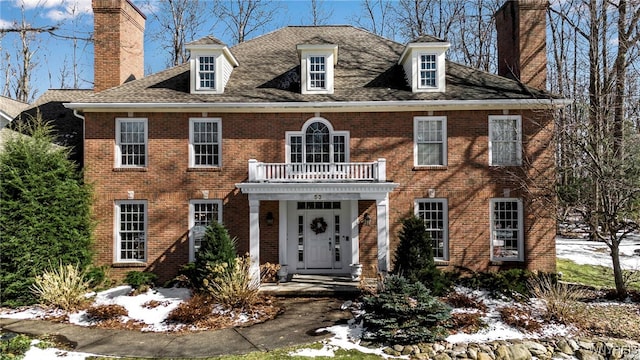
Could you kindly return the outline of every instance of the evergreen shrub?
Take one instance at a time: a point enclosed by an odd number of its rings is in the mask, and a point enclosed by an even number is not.
[[[365,329],[363,336],[365,340],[388,344],[413,344],[423,342],[431,342],[444,339],[447,333],[444,324],[451,316],[451,308],[431,295],[428,289],[421,282],[412,282],[401,276],[391,275],[386,279],[383,290],[376,295],[364,296],[363,301],[363,322]]]
[[[226,228],[220,223],[213,221],[206,229],[204,237],[202,240],[200,248],[196,254],[195,259],[195,266],[191,276],[193,276],[192,282],[196,288],[202,288],[205,277],[211,279],[212,275],[211,273],[212,269],[230,271],[235,264],[236,255],[236,240],[231,238]],[[214,278],[220,274],[213,274]],[[218,267],[219,264],[223,267]]]
[[[157,275],[150,272],[132,271],[127,272],[125,277],[124,282],[129,285],[135,289],[143,288],[147,288],[153,286],[155,281],[157,280]]]

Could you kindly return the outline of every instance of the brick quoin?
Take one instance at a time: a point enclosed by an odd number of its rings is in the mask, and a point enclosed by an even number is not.
[[[387,179],[401,185],[389,195],[389,207],[391,255],[397,246],[402,219],[412,214],[415,199],[429,197],[430,189],[439,198],[449,199],[449,261],[440,265],[443,269],[477,271],[516,267],[545,271],[555,271],[555,211],[548,203],[555,200],[542,190],[548,189],[554,181],[553,121],[549,113],[529,111],[508,113],[522,116],[523,132],[524,166],[513,168],[488,167],[488,116],[503,115],[502,111],[427,111],[423,112],[320,113],[338,131],[350,131],[350,162],[364,162],[385,158],[387,162]],[[300,131],[305,121],[317,115],[310,113],[206,113],[207,117],[222,118],[222,167],[213,171],[188,168],[188,133],[190,117],[202,117],[202,113],[136,113],[86,113],[85,178],[95,189],[94,215],[98,223],[94,234],[97,265],[111,265],[113,277],[120,278],[130,270],[153,270],[164,281],[171,279],[188,260],[188,200],[203,199],[203,191],[208,191],[208,198],[223,200],[223,221],[232,236],[237,238],[239,255],[249,251],[249,205],[247,195],[241,193],[234,185],[247,179],[249,158],[267,162],[285,162],[285,131]],[[492,197],[504,197],[506,189],[511,197],[524,198],[525,262],[497,263],[490,262],[489,202]],[[127,199],[131,190],[135,199],[148,201],[148,229],[147,262],[143,264],[115,264],[115,201]],[[445,168],[416,170],[413,166],[413,122],[414,116],[447,116],[448,163]],[[148,118],[148,166],[141,170],[115,169],[115,118]],[[260,205],[260,262],[278,263],[278,201],[263,201]],[[368,213],[372,220],[371,226],[360,226],[360,258],[365,274],[373,275],[377,258],[376,206],[374,201],[359,201],[358,214]],[[272,227],[263,221],[269,211],[276,215]],[[526,181],[528,192],[523,188]]]

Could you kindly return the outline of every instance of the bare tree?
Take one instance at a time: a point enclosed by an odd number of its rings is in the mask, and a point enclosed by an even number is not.
[[[155,1],[147,0],[146,5],[147,10],[152,18],[158,23],[158,29],[150,35],[153,40],[160,42],[162,48],[168,53],[168,57],[166,61],[167,66],[176,66],[186,62],[189,57],[185,48],[187,41],[195,40],[202,28],[205,22],[205,3],[198,0],[168,0],[159,2]]]
[[[454,30],[458,19],[464,12],[464,2],[460,1],[436,0],[399,0],[394,10],[394,21],[400,28],[400,34],[407,40],[411,40],[423,35],[431,35],[443,39],[447,39]]]
[[[311,0],[311,6],[312,24],[313,26],[326,25],[328,20],[330,19],[333,14],[333,10],[325,8],[326,3],[322,0]]]
[[[231,33],[234,43],[239,43],[244,42],[249,35],[262,31],[276,20],[279,7],[279,3],[267,0],[216,0],[213,9],[213,15],[226,24],[227,30]]]
[[[395,38],[395,34],[391,33],[396,29],[389,23],[393,7],[392,4],[392,0],[362,0],[361,5],[361,12],[354,16],[352,20],[356,25],[368,30],[378,35],[391,38]]]

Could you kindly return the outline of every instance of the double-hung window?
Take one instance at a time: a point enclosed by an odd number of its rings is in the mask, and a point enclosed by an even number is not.
[[[523,261],[524,257],[523,250],[524,246],[523,227],[523,207],[522,200],[517,198],[494,198],[490,200],[490,224],[491,246],[491,260],[498,261]]]
[[[341,163],[348,162],[349,156],[349,133],[344,131],[334,131],[328,121],[320,120],[312,120],[303,125],[303,132],[287,132],[287,157],[289,163]]]
[[[442,116],[426,116],[424,117],[418,117],[414,118],[414,166],[447,166],[447,124],[446,117]]]
[[[117,201],[115,205],[116,219],[116,262],[146,262],[147,234],[147,202],[143,200],[124,200],[122,201]]]
[[[448,231],[448,204],[447,199],[441,199],[431,198],[429,199],[418,199],[415,203],[415,213],[417,217],[423,220],[426,230],[429,235],[434,256],[434,259],[444,261],[448,260],[449,256],[448,250],[449,246]]]
[[[131,168],[138,167],[147,167],[147,119],[139,118],[118,118],[116,121],[116,167],[127,167]]]
[[[489,166],[520,166],[522,163],[522,149],[521,126],[521,117],[513,115],[497,115],[489,117]]]
[[[195,255],[201,247],[202,241],[205,235],[206,229],[213,221],[221,223],[222,221],[222,200],[191,200],[189,204],[189,236],[190,240],[189,253],[190,262],[195,260]]]
[[[419,54],[419,88],[433,88],[437,87],[437,58],[436,54]]]
[[[221,167],[221,119],[217,118],[191,118],[189,124],[189,166],[193,168],[206,167]]]
[[[308,70],[309,78],[309,89],[326,89],[326,57],[322,56],[310,56],[308,60],[308,64],[309,68]]]
[[[216,68],[215,63],[217,58],[213,56],[199,56],[197,59],[197,77],[197,90],[216,90]]]

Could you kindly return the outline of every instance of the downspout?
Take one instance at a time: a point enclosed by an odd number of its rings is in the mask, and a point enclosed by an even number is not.
[[[83,168],[84,166],[85,152],[85,116],[79,114],[78,110],[74,108],[73,112],[74,116],[82,120],[82,142],[83,148],[82,159]]]

